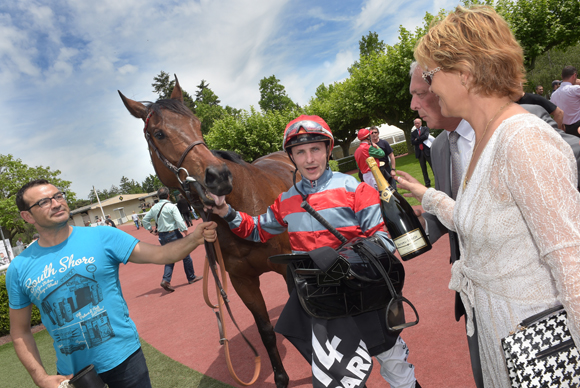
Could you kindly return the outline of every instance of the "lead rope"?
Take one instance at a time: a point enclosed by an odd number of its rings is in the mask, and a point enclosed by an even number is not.
[[[204,242],[206,253],[206,261],[204,265],[203,293],[206,303],[214,312],[216,316],[220,338],[219,343],[224,346],[224,353],[226,357],[226,365],[231,376],[239,385],[248,386],[256,382],[261,370],[261,359],[257,351],[241,330],[234,317],[229,305],[229,301],[226,293],[227,287],[227,279],[225,270],[225,266],[218,238],[214,243]],[[252,351],[254,355],[254,361],[255,367],[253,376],[249,382],[242,381],[236,374],[233,366],[229,349],[229,341],[227,336],[223,310],[224,304],[232,321],[245,341]],[[208,278],[209,269],[211,269],[214,278],[216,290],[216,294],[218,301],[216,306],[210,301],[208,287],[209,289]],[[191,198],[190,184],[199,185],[199,183],[188,175],[184,182],[179,179],[186,194],[186,197],[190,204],[193,202]],[[204,222],[209,221],[211,214],[211,210],[206,213],[202,211],[199,211],[201,217]],[[218,273],[218,264],[220,267],[221,281]],[[196,191],[200,193],[199,187],[195,187]],[[214,311],[217,307],[218,311]]]

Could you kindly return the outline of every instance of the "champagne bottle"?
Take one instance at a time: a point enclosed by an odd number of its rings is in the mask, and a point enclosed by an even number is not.
[[[372,156],[366,159],[366,161],[370,168],[375,178],[380,195],[381,201],[381,211],[385,224],[390,235],[393,240],[402,260],[406,261],[422,254],[430,250],[432,246],[412,208],[402,195],[400,194],[389,185],[379,169],[375,160]]]

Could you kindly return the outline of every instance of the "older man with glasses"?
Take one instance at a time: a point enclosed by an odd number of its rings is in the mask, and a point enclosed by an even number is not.
[[[16,194],[16,203],[22,218],[36,228],[40,238],[14,259],[7,271],[6,282],[10,311],[10,332],[16,353],[38,387],[55,387],[92,363],[101,378],[110,388],[144,388],[151,387],[148,371],[135,325],[129,317],[128,308],[122,294],[119,279],[119,265],[126,262],[161,264],[175,263],[205,241],[216,241],[215,222],[200,223],[194,232],[182,239],[162,247],[141,242],[117,228],[103,227],[90,228],[69,226],[70,211],[64,193],[46,180],[35,180],[24,185]],[[31,312],[33,303],[39,308],[43,322],[54,341],[57,359],[57,375],[47,375],[30,328]],[[88,333],[100,333],[96,337]]]

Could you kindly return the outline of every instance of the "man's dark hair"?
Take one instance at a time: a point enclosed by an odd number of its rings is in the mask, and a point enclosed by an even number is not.
[[[577,71],[575,67],[573,66],[565,66],[562,71],[562,80],[567,79],[574,75],[575,74],[577,74]]]
[[[168,199],[169,197],[169,189],[166,187],[162,187],[158,189],[157,194],[160,199]]]
[[[25,203],[24,199],[23,198],[24,193],[30,188],[37,186],[43,185],[47,185],[52,184],[45,179],[39,179],[28,182],[23,186],[22,186],[17,193],[16,198],[16,204],[20,212],[21,211],[26,211],[29,205]]]
[[[542,88],[543,90],[543,86],[541,85],[537,85],[535,88],[536,92],[539,88]]]

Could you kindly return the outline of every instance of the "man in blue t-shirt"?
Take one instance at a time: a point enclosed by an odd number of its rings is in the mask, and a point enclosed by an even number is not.
[[[22,218],[35,226],[40,238],[13,260],[7,272],[6,280],[10,309],[10,331],[16,353],[38,387],[57,388],[60,383],[90,364],[94,365],[96,371],[109,388],[151,387],[148,372],[135,325],[129,316],[128,308],[122,294],[119,276],[119,264],[136,263],[167,264],[179,261],[206,240],[212,242],[216,239],[215,222],[202,223],[188,236],[163,247],[140,242],[126,233],[115,228],[104,227],[86,228],[72,227],[67,224],[70,213],[64,194],[46,180],[37,180],[27,183],[19,191],[15,199]],[[57,375],[51,376],[45,372],[30,326],[32,302],[39,308],[43,322],[53,339],[57,358]]]

